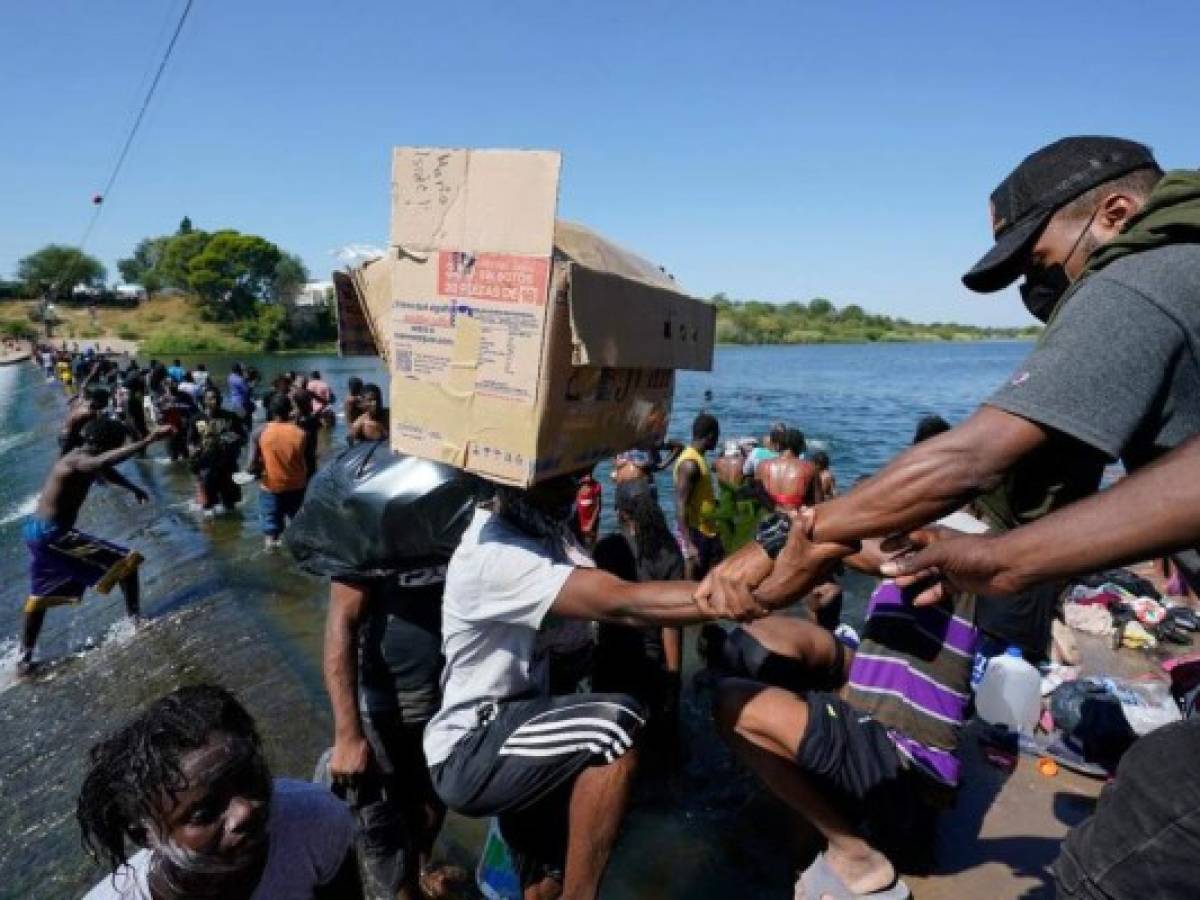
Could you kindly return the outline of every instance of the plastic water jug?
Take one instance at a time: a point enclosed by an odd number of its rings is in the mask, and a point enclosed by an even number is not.
[[[976,692],[975,702],[978,715],[985,721],[992,724],[1004,724],[1011,730],[1031,734],[1040,716],[1040,675],[1037,669],[1024,660],[1018,647],[1009,647],[1004,654],[990,660]]]

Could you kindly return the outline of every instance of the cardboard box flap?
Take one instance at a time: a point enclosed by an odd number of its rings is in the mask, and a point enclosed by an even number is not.
[[[570,302],[572,341],[572,361],[575,366],[680,369],[711,371],[715,338],[716,309],[714,305],[668,288],[660,287],[577,263],[570,263]]]
[[[373,338],[378,355],[387,363],[390,358],[392,286],[392,275],[396,262],[395,254],[391,251],[386,255],[349,270],[348,279]],[[339,289],[339,317],[342,295]],[[335,286],[339,283],[335,278]]]
[[[390,242],[404,253],[423,255],[439,249],[546,257],[551,257],[561,155],[553,151],[528,151],[398,147],[393,150]]]
[[[610,241],[583,225],[559,219],[555,224],[554,243],[556,257],[585,265],[594,270],[606,271],[642,281],[651,285],[680,292],[684,290],[665,270],[640,256]]]
[[[361,298],[349,272],[336,271],[331,274],[335,290],[336,304],[337,340],[339,356],[377,356],[380,348],[370,324]]]

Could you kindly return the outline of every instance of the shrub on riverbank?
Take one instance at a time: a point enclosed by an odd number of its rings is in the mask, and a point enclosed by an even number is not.
[[[855,305],[838,308],[829,301],[819,298],[806,303],[794,302],[776,304],[757,301],[736,301],[718,293],[711,299],[717,307],[717,342],[733,344],[785,344],[959,341],[1031,338],[1039,333],[1039,327],[1015,328],[991,328],[945,323],[919,324],[904,319],[872,314]]]

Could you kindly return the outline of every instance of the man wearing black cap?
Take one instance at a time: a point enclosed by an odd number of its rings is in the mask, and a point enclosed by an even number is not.
[[[791,540],[780,554],[752,544],[729,559],[717,572],[759,583],[753,595],[760,615],[809,591],[840,558],[852,557],[862,540],[905,532],[934,520],[972,500],[995,528],[1012,528],[1095,491],[1105,462],[1120,458],[1130,471],[1146,464],[1200,430],[1200,173],[1186,170],[1163,175],[1149,150],[1140,144],[1112,138],[1080,137],[1061,140],[1027,157],[999,186],[990,199],[995,245],[963,279],[968,288],[984,292],[1000,290],[1024,275],[1021,293],[1029,310],[1049,325],[1034,349],[1010,380],[963,424],[910,448],[849,493],[807,511],[792,527],[810,540]],[[1032,637],[1048,628],[1052,594],[1035,601],[1019,618],[1035,620]],[[803,747],[807,736],[780,720],[771,738],[781,746]],[[998,636],[1027,622],[998,622],[991,629]],[[1034,643],[1025,647],[1039,655],[1046,644]]]

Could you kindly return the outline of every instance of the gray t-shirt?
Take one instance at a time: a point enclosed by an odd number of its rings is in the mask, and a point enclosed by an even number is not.
[[[347,806],[323,786],[296,780],[274,779],[268,824],[269,838],[268,858],[262,877],[252,896],[252,900],[311,900],[316,888],[332,880],[347,857],[354,834],[354,820]],[[148,874],[152,855],[150,849],[141,849],[114,875],[104,877],[82,900],[149,900]]]
[[[1196,356],[1200,343],[1200,244],[1176,244],[1148,250],[1119,259],[1086,279],[1064,305],[1036,347],[1009,382],[988,400],[988,404],[1065,433],[1115,459],[1119,458],[1133,471],[1200,431],[1200,365]]]
[[[537,637],[558,594],[576,566],[556,542],[530,536],[486,510],[478,509],[448,565],[442,608],[442,629],[445,664],[442,677],[442,706],[424,733],[424,750],[430,766],[444,761],[464,734],[479,724],[476,710],[483,702],[546,694],[547,660]]]

